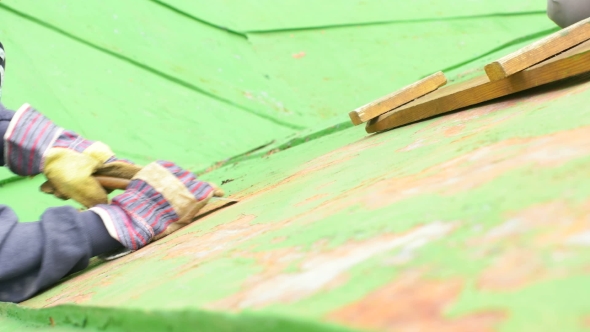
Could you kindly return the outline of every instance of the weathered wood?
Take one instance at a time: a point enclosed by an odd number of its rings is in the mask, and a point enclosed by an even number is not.
[[[125,190],[129,184],[131,180],[126,179],[108,176],[103,176],[97,175],[93,177],[99,182],[102,187],[108,190],[114,190],[118,189],[121,190]]]
[[[556,32],[548,36],[517,51],[487,65],[484,68],[487,75],[491,81],[499,80],[530,67],[540,62],[590,39],[590,17],[562,30]]]
[[[370,133],[386,130],[476,104],[542,85],[584,73],[590,71],[590,40],[580,45],[544,62],[499,81],[491,81],[484,74],[467,81],[447,86],[392,111],[386,113],[368,122],[365,130]]]
[[[414,100],[431,92],[446,84],[447,80],[445,76],[441,71],[434,74],[394,92],[358,108],[350,112],[349,115],[351,120],[354,125],[358,125],[369,120]]]

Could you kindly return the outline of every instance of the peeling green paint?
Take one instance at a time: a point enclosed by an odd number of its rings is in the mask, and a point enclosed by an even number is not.
[[[134,1],[135,7],[115,1],[87,4],[67,0],[38,3],[3,1],[0,12],[12,27],[0,27],[1,38],[16,55],[9,68],[5,97],[12,106],[25,97],[65,125],[111,144],[122,155],[145,163],[160,154],[202,173],[202,178],[219,184],[240,203],[219,211],[170,236],[126,257],[107,263],[93,261],[90,267],[18,306],[0,305],[0,323],[19,331],[23,328],[106,330],[185,330],[194,326],[206,330],[341,330],[340,325],[361,330],[479,330],[522,331],[546,329],[582,330],[590,324],[590,307],[584,297],[588,267],[590,185],[588,181],[590,117],[588,76],[583,76],[368,137],[361,127],[351,127],[346,118],[348,110],[444,67],[450,80],[459,81],[480,73],[482,65],[556,30],[536,1],[456,4],[445,1],[414,6],[397,4],[395,12],[379,1],[343,2],[333,16],[320,15],[334,5],[316,1],[308,7],[288,1],[281,10],[296,8],[290,15],[273,16],[278,8],[226,1],[195,8],[203,2],[162,1]],[[30,221],[58,201],[39,193],[31,194],[42,178],[3,181],[0,199]],[[142,126],[151,133],[164,126],[182,138],[144,135],[123,122],[139,113]],[[55,49],[67,44],[68,51],[49,55],[51,65],[45,69],[33,55],[44,49]],[[44,42],[31,46],[18,39],[17,28],[25,29]],[[81,19],[90,15],[85,8],[92,8],[95,18],[82,26]],[[161,42],[165,50],[152,57],[150,49]],[[190,130],[197,120],[208,125],[200,132]],[[169,26],[147,23],[154,14]],[[209,47],[182,44],[188,40],[208,43]],[[76,77],[77,72],[99,80],[87,82]],[[18,70],[27,70],[24,77],[8,76]],[[86,69],[89,61],[98,64],[94,71]],[[113,78],[100,77],[111,67]],[[41,89],[59,78],[52,90]],[[138,87],[127,82],[141,77]],[[230,71],[216,72],[222,65]]]
[[[227,186],[229,193],[244,198],[241,202],[126,258],[100,266],[50,290],[25,304],[36,307],[61,296],[88,295],[81,303],[153,310],[163,307],[178,308],[223,308],[226,299],[234,293],[274,282],[285,285],[281,278],[298,278],[315,269],[305,265],[320,257],[340,257],[339,251],[348,246],[365,250],[385,236],[398,237],[427,225],[438,223],[454,225],[446,236],[423,242],[409,242],[400,246],[386,246],[362,260],[346,267],[334,286],[326,285],[296,300],[273,300],[265,306],[263,288],[234,303],[242,303],[255,294],[260,294],[252,308],[258,312],[323,321],[345,304],[353,303],[408,274],[417,273],[416,288],[425,280],[436,282],[459,279],[463,285],[441,315],[442,319],[460,319],[490,308],[507,312],[500,330],[533,330],[537,322],[527,324],[524,317],[541,314],[548,308],[541,305],[524,311],[517,303],[545,297],[544,291],[519,293],[521,289],[558,280],[575,280],[584,270],[587,260],[584,247],[568,247],[565,261],[556,261],[550,257],[560,252],[552,244],[536,245],[537,238],[568,228],[542,222],[539,228],[526,228],[505,239],[486,243],[482,239],[523,211],[557,201],[566,201],[565,211],[582,214],[590,198],[590,185],[582,180],[589,164],[590,146],[576,138],[589,128],[587,108],[581,107],[588,95],[588,82],[562,90],[555,86],[458,113],[365,138],[358,128],[350,128],[259,160],[251,160],[207,173],[205,177],[219,181],[227,176],[236,177]],[[509,292],[516,299],[513,306],[502,306],[500,291],[473,290],[494,263],[516,248],[520,248],[545,270],[562,271],[554,277],[541,275],[538,281],[526,281]],[[567,312],[567,302],[563,302],[564,311],[550,323],[566,322],[575,329],[586,307]],[[181,291],[183,286],[196,295],[188,302],[179,301],[177,296],[161,297]],[[469,155],[486,157],[484,165],[496,165],[486,170],[479,168],[477,160],[453,163]],[[142,280],[142,284],[113,298],[112,294],[128,283],[127,279]],[[438,173],[445,169],[460,177],[456,180],[464,189],[443,182],[450,178]],[[110,275],[105,285],[93,285],[93,273]],[[277,274],[263,275],[274,264],[286,264]],[[444,138],[446,130],[462,125],[462,131]],[[409,151],[400,151],[417,141],[423,144]],[[226,292],[203,291],[219,287],[221,281]],[[423,189],[395,197],[416,186]],[[516,188],[536,188],[524,195]],[[274,262],[272,255],[282,256],[283,263]],[[243,226],[232,227],[238,220],[247,220]],[[385,155],[389,158],[375,158],[367,165],[367,158]],[[148,271],[159,271],[152,281]],[[524,126],[532,118],[536,126]],[[379,206],[373,206],[372,200],[383,201]],[[307,203],[299,205],[305,198],[314,198]],[[570,142],[566,150],[561,142]],[[568,107],[568,114],[558,113]],[[366,173],[358,174],[360,165]],[[209,248],[215,243],[223,248]]]

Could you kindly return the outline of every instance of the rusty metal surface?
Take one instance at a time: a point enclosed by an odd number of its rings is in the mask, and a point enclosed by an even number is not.
[[[72,303],[88,306],[160,310],[197,309],[241,313],[253,311],[370,330],[399,331],[463,331],[582,330],[590,325],[590,304],[586,296],[590,266],[590,105],[590,83],[585,79],[558,84],[369,137],[359,128],[351,128],[275,154],[215,170],[204,178],[219,183],[232,178],[223,188],[242,202],[211,214],[184,229],[119,260],[99,264],[22,304],[33,309]]]

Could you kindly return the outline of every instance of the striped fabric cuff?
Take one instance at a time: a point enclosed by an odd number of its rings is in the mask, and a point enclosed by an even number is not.
[[[162,232],[172,223],[178,220],[177,214],[164,197],[148,184],[141,180],[132,180],[125,191],[113,199],[110,205],[100,205],[90,209],[100,215],[110,235],[126,247],[130,249],[136,250],[146,245],[156,235]]]
[[[153,237],[165,231],[169,225],[179,220],[179,216],[170,202],[157,190],[144,179],[133,179],[124,192],[113,199],[110,205],[99,205],[90,209],[101,217],[110,235],[126,247],[133,250],[137,250],[150,242]],[[180,186],[184,185],[192,195],[191,201],[201,201],[209,196],[213,190],[212,186],[206,182],[197,180],[195,175],[177,166],[173,163],[159,160],[157,163],[169,172],[168,176],[178,179]]]
[[[6,165],[15,173],[23,176],[40,174],[43,168],[44,158],[45,152],[53,145],[63,131],[63,129],[59,127],[40,113],[35,110],[28,104],[24,104],[15,114],[9,125],[4,137],[4,152]]]
[[[214,189],[209,183],[198,180],[195,175],[191,172],[183,169],[172,162],[164,161],[155,162],[159,164],[175,176],[178,180],[182,182],[185,186],[191,193],[197,201],[201,201],[209,196]]]
[[[60,135],[55,142],[52,147],[68,148],[75,151],[80,153],[84,152],[87,148],[95,142],[90,140],[86,139],[72,131],[64,130]]]
[[[118,158],[115,156],[111,156],[110,158],[105,161],[105,165],[106,164],[114,162],[121,162],[129,164],[134,165],[134,163],[128,159]]]
[[[122,208],[118,206],[101,204],[89,209],[100,216],[110,236],[119,242],[125,247],[133,250],[137,250],[147,244],[153,236],[152,231],[148,228],[138,228],[134,225],[134,221],[130,218]]]

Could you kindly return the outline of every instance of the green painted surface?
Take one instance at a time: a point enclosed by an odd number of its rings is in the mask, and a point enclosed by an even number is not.
[[[233,113],[245,113],[267,118],[285,127],[308,128],[323,120],[332,118],[435,71],[469,60],[495,47],[515,38],[529,35],[554,27],[553,23],[542,13],[503,17],[480,17],[446,21],[394,23],[383,25],[289,32],[233,34],[187,17],[151,1],[96,1],[86,2],[61,0],[38,3],[31,1],[9,2],[4,6],[26,14],[65,34],[78,38],[106,52],[113,52],[127,60],[142,65],[171,79],[177,80],[234,106]],[[435,42],[438,46],[436,53],[426,61],[412,61],[429,49]],[[153,24],[154,13],[158,13],[157,20],[167,24]],[[480,12],[493,12],[493,8],[479,7]],[[505,1],[499,7],[517,6]],[[299,8],[309,10],[309,6],[299,3]],[[211,9],[217,6],[213,3],[205,7]],[[257,17],[242,12],[243,17]]]
[[[397,23],[384,25],[237,35],[208,25],[151,1],[86,1],[5,1],[0,6],[4,24],[0,33],[7,50],[9,64],[3,102],[14,108],[27,101],[47,114],[59,124],[108,143],[121,155],[143,163],[159,158],[175,160],[195,170],[201,170],[216,162],[235,156],[273,140],[287,141],[297,128],[321,128],[325,122],[342,122],[341,114],[435,71],[467,63],[518,38],[522,38],[521,43],[537,38],[554,26],[542,13],[502,17],[480,17],[455,20]],[[483,13],[531,11],[530,3],[515,7],[507,0],[493,6],[476,6]],[[430,50],[433,44],[439,45],[437,53],[426,60],[414,61]],[[22,38],[19,31],[27,31],[28,38]],[[465,14],[476,14],[466,9]]]
[[[216,181],[235,179],[224,187],[240,202],[130,256],[91,269],[22,304],[35,308],[73,302],[89,306],[151,310],[209,309],[219,311],[241,311],[383,329],[451,327],[455,329],[474,323],[505,331],[540,330],[546,326],[580,331],[590,308],[584,300],[568,300],[584,289],[588,265],[587,208],[590,201],[590,185],[583,175],[590,163],[590,146],[585,138],[590,130],[590,116],[586,105],[590,92],[588,83],[538,91],[370,137],[353,127],[262,159],[247,161],[206,174],[204,178]],[[415,308],[413,314],[391,310],[391,298],[402,300]],[[355,318],[342,309],[357,304]],[[373,319],[363,322],[363,314]]]
[[[53,31],[21,17],[0,6],[3,23],[0,34],[7,53],[6,85],[3,91],[3,102],[16,109],[24,102],[29,102],[61,125],[113,146],[115,152],[139,162],[145,162],[158,158],[177,159],[192,167],[204,167],[216,161],[247,151],[252,147],[266,143],[276,136],[286,135],[292,130],[246,112],[236,111],[232,106],[162,77],[148,70],[103,52]],[[27,31],[27,39],[22,38],[21,31]],[[248,128],[258,128],[254,136]],[[233,130],[238,123],[243,130]]]
[[[214,332],[237,331],[283,331],[287,332],[306,331],[315,332],[348,331],[330,324],[319,324],[311,322],[292,320],[278,316],[268,316],[252,313],[239,316],[235,315],[202,311],[155,311],[121,310],[115,311],[107,309],[75,306],[65,306],[40,310],[21,309],[11,304],[0,304],[0,315],[14,317],[8,319],[0,316],[3,331],[9,332],[34,331],[115,331],[195,331]]]
[[[489,15],[543,10],[539,2],[471,1],[458,8],[454,1],[440,1],[427,5],[400,5],[388,11],[389,1],[342,2],[342,11],[333,11],[328,2],[285,2],[280,10],[271,4],[226,1],[210,2],[197,14],[198,2],[169,1],[195,18],[154,2],[96,2],[54,1],[42,3],[2,1],[0,15],[12,24],[0,26],[1,38],[10,48],[5,99],[13,107],[25,98],[64,125],[111,144],[122,155],[144,162],[157,158],[170,158],[202,173],[202,178],[219,184],[240,203],[214,213],[188,227],[133,254],[108,263],[94,261],[90,267],[18,306],[0,305],[0,323],[11,328],[130,331],[145,328],[175,331],[195,329],[255,331],[338,330],[342,329],[408,331],[528,331],[551,330],[582,331],[590,326],[590,306],[585,296],[590,260],[590,183],[586,174],[590,163],[590,84],[586,76],[368,137],[361,128],[346,123],[348,110],[442,68],[454,82],[480,73],[483,64],[555,30],[544,14]],[[32,220],[57,200],[34,192],[42,178],[3,183],[0,199],[14,208],[22,218]],[[305,27],[381,21],[385,19],[397,23],[296,30]],[[26,28],[39,43],[25,43],[15,31]],[[48,62],[33,56],[45,49],[55,50]],[[123,131],[126,122],[139,114],[142,120]],[[191,38],[210,47],[186,46]],[[205,22],[226,26],[239,32],[227,32]],[[227,160],[221,168],[208,167],[219,160]],[[268,101],[280,103],[286,109],[276,109]],[[271,15],[283,9],[292,15]],[[216,66],[233,69],[216,73]]]
[[[200,0],[196,1],[186,0],[155,0],[156,3],[164,3],[180,11],[214,25],[242,33],[257,31],[292,30],[311,28],[369,24],[377,24],[385,22],[398,22],[436,20],[451,20],[459,17],[516,15],[533,12],[541,13],[545,12],[545,3],[533,0],[517,1],[491,1],[487,0],[451,1],[423,0],[403,1],[373,0],[369,1],[347,0],[341,0],[337,2],[308,0],[291,0],[275,1],[271,0],[253,1],[229,0]]]

